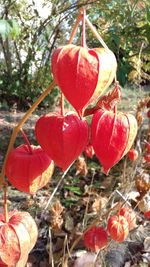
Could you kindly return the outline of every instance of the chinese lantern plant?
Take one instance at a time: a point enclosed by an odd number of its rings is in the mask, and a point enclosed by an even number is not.
[[[107,246],[108,242],[108,236],[106,231],[103,227],[99,226],[93,226],[87,230],[84,234],[83,238],[85,247],[95,252]]]
[[[79,118],[77,114],[73,113],[69,113],[65,115],[62,115],[58,113],[49,113],[39,118],[35,126],[35,134],[38,142],[46,153],[53,159],[56,164],[64,171],[68,168],[73,161],[77,159],[77,157],[81,154],[88,142],[88,124],[86,119]]]
[[[148,153],[150,153],[150,142],[145,141],[145,146],[147,154]]]
[[[85,19],[88,24],[89,22],[83,13],[83,30],[82,45],[78,46],[71,44],[72,39],[79,23],[78,22],[73,30],[68,44],[55,50],[52,56],[52,71],[54,80],[32,106],[14,129],[10,142],[3,166],[1,176],[1,184],[4,184],[5,173],[10,182],[17,188],[22,191],[33,194],[48,182],[53,172],[53,160],[64,172],[84,150],[89,141],[89,133],[88,124],[85,118],[82,118],[83,111],[87,105],[95,100],[112,82],[116,73],[117,63],[114,55],[107,47],[90,49],[86,46],[85,39]],[[104,167],[104,172],[108,173],[110,168],[116,164],[130,149],[136,134],[137,127],[136,122],[133,116],[115,112],[111,110],[101,109],[95,112],[92,121],[92,134],[91,143],[97,156]],[[19,264],[20,261],[24,260],[23,251],[26,258],[36,241],[37,233],[26,213],[15,212],[13,213],[9,212],[7,220],[0,217],[1,242],[0,253],[1,263],[9,266]],[[35,128],[35,134],[40,147],[27,144],[13,148],[16,137],[25,122],[34,110],[50,91],[54,87],[55,83],[59,86],[62,92],[78,114],[50,113],[41,117],[37,122]],[[84,242],[86,247],[94,251],[104,248],[107,244],[107,233],[105,229],[101,227],[95,226],[84,232]],[[119,215],[113,222],[109,219],[108,227],[110,235],[116,238],[120,243],[128,235],[127,221],[125,217]],[[63,104],[61,109],[63,111]],[[97,32],[96,36],[99,36]]]
[[[146,141],[145,142],[145,146],[146,150],[144,154],[144,160],[148,163],[150,163],[150,143]]]
[[[144,212],[144,216],[146,219],[150,219],[150,210],[148,210]]]
[[[93,157],[95,153],[92,145],[90,144],[89,144],[85,147],[84,152],[84,153],[88,158],[92,158]]]
[[[128,153],[127,154],[128,158],[132,161],[136,161],[138,158],[138,151],[135,149],[130,149]]]
[[[149,154],[145,154],[144,156],[144,160],[148,163],[150,163],[150,152]]]
[[[127,154],[131,147],[136,136],[137,132],[137,122],[134,116],[130,114],[126,114],[116,111],[116,107],[112,110],[101,109],[95,112],[92,119],[91,130],[91,143],[93,146],[95,153],[103,167],[104,174],[108,174],[110,169],[123,158],[123,156]]]
[[[150,120],[150,108],[147,112],[147,116]]]
[[[26,145],[20,145],[20,146],[14,149],[9,153],[6,164],[5,169],[6,175],[10,183],[19,190],[28,193],[32,194],[36,193],[36,191],[46,185],[49,181],[53,173],[54,167],[53,161],[51,159],[40,146]]]
[[[0,266],[13,266],[11,267],[17,266],[16,264],[28,257],[29,252],[31,251],[35,244],[37,240],[38,233],[36,223],[28,212],[20,212],[16,210],[8,213],[8,221],[6,221],[5,215],[1,214],[0,215]]]
[[[136,226],[136,215],[132,208],[122,207],[119,212],[119,215],[124,216],[126,219],[128,223],[129,229],[129,231],[135,228]]]
[[[129,233],[129,227],[127,219],[124,216],[120,215],[113,215],[115,216],[111,216],[108,221],[107,228],[108,231],[110,235],[111,239],[112,239],[118,242],[123,242],[125,240]]]
[[[116,59],[112,51],[108,49],[108,48],[104,42],[102,44],[105,48],[97,48],[89,49],[86,44],[85,31],[85,22],[89,23],[90,27],[93,32],[95,32],[94,27],[88,21],[84,11],[83,13],[82,20],[82,45],[78,46],[71,44],[66,45],[58,48],[54,51],[52,55],[52,59],[51,63],[53,76],[56,83],[60,88],[66,98],[70,103],[76,110],[80,116],[81,116],[86,105],[92,101],[96,100],[100,95],[112,82],[115,77],[117,66]]]
[[[117,65],[115,57],[112,51],[102,48],[96,49],[89,49],[86,47],[77,46],[70,44],[59,48],[54,51],[52,57],[52,72],[54,76],[55,82],[57,83],[67,99],[81,116],[83,108],[91,101],[94,101],[112,82],[114,78],[116,71]]]

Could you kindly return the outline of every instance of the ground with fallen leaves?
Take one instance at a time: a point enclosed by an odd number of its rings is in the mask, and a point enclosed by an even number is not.
[[[139,157],[136,162],[132,162],[125,156],[116,166],[112,168],[108,176],[104,175],[101,167],[95,156],[91,159],[83,154],[72,166],[58,187],[58,184],[63,174],[57,167],[49,184],[32,196],[18,191],[10,185],[8,188],[8,204],[10,210],[17,209],[27,211],[35,218],[39,231],[39,237],[35,247],[30,254],[27,262],[26,267],[50,267],[48,266],[81,267],[95,266],[126,267],[146,267],[150,266],[150,221],[144,217],[144,213],[145,209],[150,208],[150,166],[144,161],[143,156],[145,152],[144,140],[150,139],[149,125],[149,121],[146,116],[146,107],[142,106],[141,113],[143,119],[139,128],[138,134],[135,145],[139,152]],[[97,254],[89,252],[84,246],[82,235],[83,231],[89,226],[97,222],[101,225],[106,226],[109,216],[116,213],[121,205],[127,205],[134,209],[136,216],[136,226],[130,233],[127,239],[122,243],[118,243],[114,241],[110,241],[108,246]],[[0,111],[0,166],[2,164],[13,128],[25,113],[14,110],[10,111]],[[127,95],[123,92],[122,108],[136,114],[139,101],[146,96],[148,97],[147,92],[135,93],[129,91],[132,96]],[[38,111],[31,116],[23,128],[27,134],[31,143],[36,144],[34,133],[34,126],[41,113]],[[15,144],[16,146],[24,142],[20,133]],[[0,203],[2,212],[3,197],[1,193]],[[55,189],[58,189],[52,199],[50,199]]]

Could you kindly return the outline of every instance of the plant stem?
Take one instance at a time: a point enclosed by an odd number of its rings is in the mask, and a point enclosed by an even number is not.
[[[92,173],[92,177],[90,186],[91,186],[89,190],[89,197],[88,197],[86,206],[83,219],[82,226],[82,230],[84,230],[85,226],[85,224],[87,224],[86,218],[87,216],[89,205],[91,196],[93,183],[94,179],[95,171]]]
[[[78,26],[82,18],[82,14],[80,13],[77,18],[71,33],[70,36],[69,41],[68,39],[68,44],[71,44],[75,35],[77,31]]]
[[[86,15],[85,17],[85,21],[91,30],[92,32],[98,40],[106,50],[109,50],[108,46],[106,44],[102,38],[96,30],[92,23],[91,23],[87,17]]]
[[[5,166],[9,152],[12,150],[14,143],[18,133],[23,125],[36,108],[41,102],[48,94],[52,89],[55,85],[55,83],[56,82],[52,81],[47,88],[42,94],[30,108],[23,117],[18,124],[13,130],[8,147],[4,161],[2,168],[2,171],[0,177],[0,185],[1,187],[3,183],[4,185],[5,168]]]
[[[117,114],[117,105],[115,105],[114,108],[114,113]]]
[[[84,47],[86,47],[86,42],[85,29],[85,20],[86,12],[84,8],[82,10],[82,47],[86,48]]]
[[[33,151],[30,143],[27,136],[23,130],[24,129],[20,129],[20,130],[25,141],[28,147],[30,154],[33,154]]]
[[[6,183],[3,189],[4,191],[4,219],[6,223],[9,221],[8,211],[7,204],[7,186]]]
[[[73,27],[72,31],[70,35],[70,37],[68,41],[68,44],[71,44],[75,35],[77,31],[77,29],[82,18],[82,13],[80,12]],[[61,113],[62,117],[64,114],[64,96],[62,92],[61,93],[61,99],[60,101]]]
[[[74,162],[67,168],[67,169],[63,174],[60,179],[52,194],[49,199],[44,209],[45,211],[47,209],[50,204],[52,200],[52,199],[57,191],[60,185],[64,179],[70,168]]]

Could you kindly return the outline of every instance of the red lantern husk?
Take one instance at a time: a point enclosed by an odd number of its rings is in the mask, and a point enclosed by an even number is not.
[[[91,228],[87,230],[84,234],[84,243],[85,247],[86,247],[91,250],[93,251],[97,251],[103,248],[107,245],[108,241],[108,236],[106,231],[103,227],[97,226],[92,226]]]
[[[145,154],[144,156],[144,160],[148,163],[150,163],[150,152],[149,154]]]
[[[135,149],[130,149],[127,155],[130,160],[132,161],[136,161],[138,159],[138,155],[139,155],[137,150]]]
[[[82,152],[87,144],[88,140],[88,125],[86,119],[81,119],[75,114],[67,114],[63,116],[57,113],[50,113],[43,116],[37,121],[35,128],[35,132],[37,140],[41,146],[45,151],[64,172],[70,165]]]
[[[120,215],[116,216],[113,216],[109,218],[108,222],[107,229],[110,235],[111,239],[112,239],[118,242],[123,242],[125,240],[129,233],[128,223],[125,217],[124,217]]]
[[[132,114],[115,113],[111,111],[107,111],[101,109],[96,112],[93,116],[91,128],[91,134],[92,138],[91,143],[93,146],[95,153],[103,167],[104,174],[108,174],[111,167],[113,167],[130,149],[137,133],[137,123],[135,118]]]
[[[112,82],[114,78],[116,71],[117,65],[116,60],[114,54],[110,50],[106,50],[102,48],[96,49],[89,49],[82,47],[70,44],[59,48],[55,50],[52,56],[52,72],[54,76],[55,81],[61,89],[63,93],[67,99],[81,116],[82,110],[89,102],[94,101]]]
[[[0,266],[16,266],[16,264],[26,257],[27,260],[27,256],[35,244],[37,239],[38,234],[37,227],[35,222],[29,213],[25,212],[14,211],[9,213],[9,220],[6,224],[3,214],[0,214]]]
[[[99,72],[98,83],[93,95],[91,99],[90,98],[90,103],[98,99],[103,92],[110,86],[114,79],[116,75],[117,67],[117,62],[115,56],[111,50],[107,50],[104,48],[95,48],[91,50],[97,51],[100,64]]]
[[[148,210],[144,212],[144,216],[146,219],[150,219],[150,210]]]
[[[95,153],[92,145],[90,144],[89,144],[85,147],[84,152],[84,153],[88,158],[92,158],[93,157]]]
[[[130,208],[122,207],[119,212],[119,215],[121,215],[125,217],[128,223],[129,227],[129,231],[133,229],[137,226],[136,223],[136,215],[134,211],[133,212],[132,208]]]
[[[50,158],[40,146],[35,146],[31,145],[32,153],[30,151],[28,146],[26,145],[22,145],[10,152],[10,153],[7,160],[5,169],[6,175],[10,183],[14,186],[19,190],[28,193],[32,194],[36,193],[36,191],[46,185],[49,181],[53,173],[54,168],[54,164],[52,160]]]

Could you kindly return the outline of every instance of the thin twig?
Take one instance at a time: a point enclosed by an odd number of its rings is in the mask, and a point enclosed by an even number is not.
[[[106,50],[109,50],[108,46],[106,44],[95,28],[88,18],[86,17],[88,16],[85,16],[85,20],[87,24],[91,30],[92,32],[98,40]]]
[[[90,194],[92,190],[92,188],[90,188],[89,195],[85,210],[83,221],[82,225],[83,231],[85,227],[86,218],[88,210],[90,199],[91,195],[90,197],[91,194]],[[94,177],[95,172],[93,172],[93,173],[90,186],[92,186],[93,185]]]
[[[26,143],[29,150],[30,154],[33,154],[33,151],[30,143],[26,134],[23,130],[24,129],[20,129],[20,131],[22,134],[23,138]]]
[[[67,168],[67,169],[63,174],[60,179],[52,194],[49,199],[44,209],[45,211],[47,209],[51,202],[53,198],[59,187],[64,179],[70,168],[74,162]]]
[[[77,31],[78,26],[82,18],[82,14],[80,13],[77,18],[71,33],[70,36],[69,41],[68,39],[68,44],[71,44],[75,35]]]
[[[128,197],[125,198],[120,192],[120,190],[119,192],[116,188],[115,192],[123,199],[125,203],[123,205],[126,203],[131,207],[132,206],[128,200]]]
[[[125,156],[123,164],[123,172],[122,176],[123,174],[122,178],[123,176],[123,182],[122,180],[123,184],[124,185],[126,181],[126,173],[127,163],[127,159]]]
[[[53,255],[52,242],[52,238],[51,229],[49,226],[49,265],[50,263],[52,267],[54,267],[54,260]]]
[[[5,185],[4,188],[4,205],[3,203],[4,207],[4,217],[5,223],[8,223],[9,219],[8,214],[7,199],[7,185]]]
[[[85,28],[85,20],[86,12],[84,8],[83,7],[81,11],[83,15],[82,16],[82,47],[84,47],[85,49],[86,45],[86,41]]]

